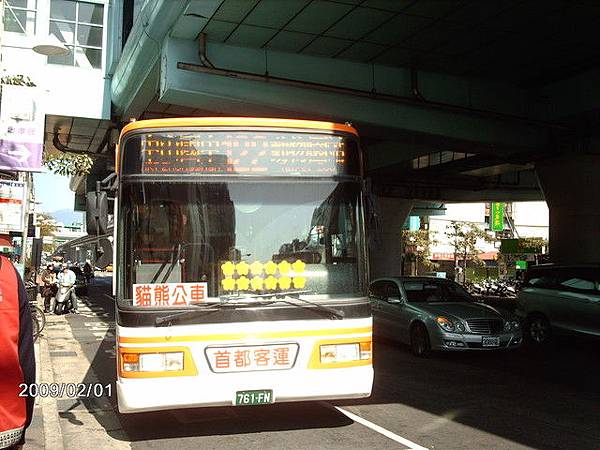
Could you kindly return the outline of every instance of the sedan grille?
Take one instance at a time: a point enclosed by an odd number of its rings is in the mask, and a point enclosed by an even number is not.
[[[504,328],[503,320],[499,319],[471,319],[466,321],[469,328],[473,333],[478,334],[493,334],[502,332]]]

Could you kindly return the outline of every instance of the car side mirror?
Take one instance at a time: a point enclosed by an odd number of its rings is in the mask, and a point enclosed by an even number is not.
[[[391,298],[387,298],[386,301],[391,304],[400,304],[404,303],[402,299],[397,297],[389,297]]]

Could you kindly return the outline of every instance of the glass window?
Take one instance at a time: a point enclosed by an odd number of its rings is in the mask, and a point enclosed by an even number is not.
[[[77,31],[77,40],[80,45],[85,46],[102,47],[102,27],[95,27],[87,25],[79,25]]]
[[[370,288],[370,294],[375,297],[380,298],[384,298],[386,295],[386,281],[377,281],[372,284]]]
[[[396,283],[390,281],[386,283],[386,297],[389,299],[400,299],[401,297],[400,291]]]
[[[53,19],[76,21],[76,17],[77,3],[73,1],[67,0],[52,0],[51,5],[50,18]]]
[[[412,280],[404,282],[404,288],[406,292],[408,302],[412,302],[421,303],[425,302],[429,303],[448,302],[473,302],[472,297],[458,284],[434,280]]]
[[[538,288],[551,289],[556,288],[557,280],[559,276],[557,268],[545,267],[536,267],[538,268],[531,269],[526,273],[525,280],[525,284],[529,286],[533,286]]]
[[[598,291],[600,283],[600,269],[582,267],[580,268],[566,268],[561,271],[559,282],[561,288],[566,288],[570,290],[581,291]]]
[[[50,22],[50,33],[56,36],[60,42],[67,44],[72,46],[74,44],[75,28],[75,23],[55,22]]]
[[[77,48],[75,55],[76,62],[76,66],[81,67],[87,67],[91,64],[92,67],[96,68],[100,68],[102,63],[102,50],[97,49],[85,48]]]
[[[127,304],[132,305],[132,284],[145,283],[188,282],[206,282],[209,297],[233,295],[263,295],[274,292],[298,291],[315,301],[336,298],[365,296],[364,277],[365,270],[360,221],[360,183],[325,181],[307,183],[265,182],[162,182],[125,183],[121,196],[123,232],[119,258],[125,270],[121,293]]]
[[[4,31],[8,32],[32,35],[37,31],[35,26],[37,9],[37,0],[5,0],[3,21],[4,23]]]
[[[443,294],[440,283],[425,281],[413,281],[404,281],[404,287],[407,297],[407,301],[411,303],[414,302],[438,302],[443,301]]]
[[[86,68],[93,68],[97,69],[102,67],[103,29],[103,23],[104,5],[68,0],[51,0],[50,27],[50,34],[55,35],[70,50],[70,54],[65,56],[48,56],[48,62],[52,64],[69,65]]]
[[[593,281],[581,279],[582,278],[570,278],[561,282],[560,285],[566,287],[581,290],[595,290],[596,285]]]
[[[79,8],[79,22],[99,25],[103,25],[103,7],[102,5],[87,3],[80,3]]]
[[[446,295],[446,301],[453,302],[473,302],[473,298],[471,296],[463,287],[458,284],[454,283],[448,283],[445,285]]]

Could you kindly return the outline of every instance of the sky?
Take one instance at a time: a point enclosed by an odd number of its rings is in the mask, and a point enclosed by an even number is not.
[[[69,188],[70,177],[56,175],[50,172],[34,173],[34,181],[36,201],[42,203],[38,207],[38,211],[51,212],[64,209],[73,210],[74,204],[74,194]]]

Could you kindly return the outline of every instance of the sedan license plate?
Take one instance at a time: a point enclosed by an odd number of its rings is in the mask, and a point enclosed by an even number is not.
[[[258,405],[269,404],[274,403],[273,390],[251,390],[249,391],[236,391],[235,404],[237,406],[245,406]]]
[[[485,347],[499,347],[500,343],[500,338],[498,337],[482,337],[482,346]]]

